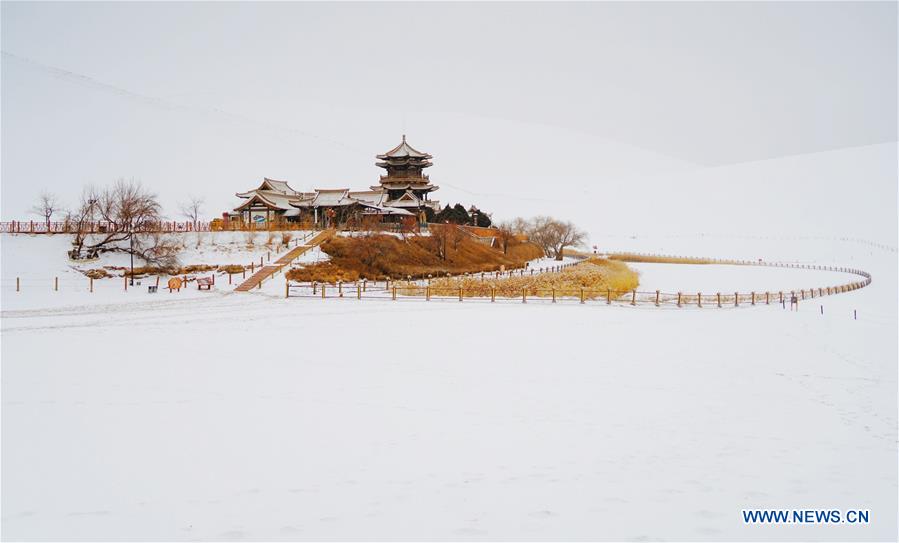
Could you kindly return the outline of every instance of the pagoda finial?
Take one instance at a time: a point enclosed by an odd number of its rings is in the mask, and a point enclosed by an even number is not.
[[[402,142],[405,143],[406,141],[406,136],[404,133],[402,136]]]

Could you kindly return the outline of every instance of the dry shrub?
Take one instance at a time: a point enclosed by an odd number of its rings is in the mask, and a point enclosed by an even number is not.
[[[507,253],[507,257],[517,261],[529,261],[545,257],[543,250],[538,245],[529,242],[513,239],[508,241]]]
[[[212,271],[217,269],[217,266],[205,264],[186,265],[185,266],[168,268],[167,267],[147,266],[136,267],[132,270],[135,277],[150,275],[182,275]],[[123,271],[123,276],[132,276],[132,271],[130,267],[106,267],[118,271]]]
[[[372,278],[388,276],[394,277],[440,275],[448,272],[456,274],[498,270],[502,267],[509,268],[522,267],[526,261],[542,256],[542,251],[534,245],[526,243],[517,244],[515,252],[505,255],[499,250],[490,247],[467,236],[447,242],[447,259],[440,258],[442,240],[434,236],[411,236],[405,239],[384,235],[368,235],[359,237],[335,237],[321,245],[321,249],[331,257],[331,262],[339,269],[356,272],[360,276]]]
[[[93,279],[101,279],[106,278],[111,276],[108,271],[102,268],[96,268],[81,272],[86,276]]]
[[[218,267],[216,271],[233,274],[241,273],[245,270],[245,266],[241,265],[232,264],[228,265],[223,265]]]
[[[285,275],[288,281],[303,282],[336,283],[338,281],[348,282],[360,279],[359,273],[353,270],[346,270],[342,269],[330,262],[323,262],[289,270]]]
[[[276,236],[275,232],[271,231],[268,231],[267,233],[265,245],[269,246],[273,246],[274,240]]]
[[[281,243],[285,246],[289,246],[290,241],[293,239],[293,234],[290,232],[283,232],[282,235]]]
[[[431,283],[431,290],[433,295],[455,295],[461,285],[465,297],[485,297],[491,295],[491,291],[495,288],[496,295],[504,297],[521,297],[523,290],[529,296],[550,297],[554,288],[557,296],[580,296],[581,288],[585,289],[585,298],[598,298],[605,297],[608,291],[612,290],[612,296],[617,298],[638,287],[639,281],[638,274],[623,263],[600,259],[590,259],[572,267],[566,268],[559,272],[516,275],[501,278],[489,277],[482,280],[478,276],[435,279]],[[397,285],[400,293],[408,295],[421,295],[424,291],[423,287],[406,283]]]

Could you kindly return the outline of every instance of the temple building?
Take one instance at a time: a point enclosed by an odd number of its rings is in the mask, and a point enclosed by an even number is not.
[[[418,151],[409,145],[404,134],[401,143],[389,151],[376,157],[380,160],[376,165],[386,170],[386,175],[380,176],[380,185],[371,187],[374,190],[380,190],[385,192],[387,196],[386,206],[418,209],[429,207],[435,210],[439,210],[439,202],[430,202],[427,195],[440,187],[431,184],[428,175],[423,173],[424,169],[433,165],[431,161],[432,155]]]
[[[353,191],[347,188],[315,189],[311,192],[302,192],[292,189],[287,182],[265,178],[257,188],[235,195],[246,200],[226,218],[261,225],[282,222],[308,222],[321,226],[331,226],[353,222],[360,223],[365,218],[394,222],[424,223],[429,213],[440,210],[439,201],[429,200],[429,193],[440,188],[432,184],[423,170],[432,165],[432,155],[415,150],[407,143],[404,135],[400,144],[389,151],[375,157],[380,160],[375,165],[386,169],[386,175],[380,175],[380,183],[367,190]]]

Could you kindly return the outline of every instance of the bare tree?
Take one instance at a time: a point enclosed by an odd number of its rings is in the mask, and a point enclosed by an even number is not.
[[[545,216],[538,216],[531,221],[528,231],[529,239],[539,245],[547,256],[562,261],[565,247],[573,247],[581,245],[586,240],[586,234],[570,222],[564,222]]]
[[[203,204],[205,203],[204,199],[196,196],[190,196],[187,202],[181,203],[179,207],[182,215],[190,221],[191,221],[195,230],[201,216]]]
[[[497,233],[497,237],[502,247],[504,255],[507,253],[510,242],[520,235],[526,235],[530,226],[527,221],[519,217],[509,221],[505,221],[501,222],[495,226]]]
[[[89,188],[85,190],[77,209],[68,218],[76,230],[70,257],[74,259],[92,258],[106,252],[123,252],[142,259],[148,265],[169,268],[177,264],[178,244],[160,233],[161,209],[155,195],[142,187],[139,182],[119,180],[113,186],[103,189]],[[94,237],[94,221],[100,222]]]
[[[51,220],[54,214],[61,211],[61,206],[56,195],[47,191],[42,191],[38,197],[37,203],[31,207],[30,212],[36,215],[43,217],[48,232],[50,232],[51,226]]]

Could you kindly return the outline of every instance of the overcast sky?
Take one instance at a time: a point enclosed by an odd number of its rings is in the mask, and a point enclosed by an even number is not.
[[[2,217],[23,219],[37,192],[46,187],[73,203],[84,184],[134,177],[157,191],[173,217],[177,202],[190,194],[205,195],[210,216],[236,205],[234,193],[251,188],[264,176],[286,179],[296,188],[339,187],[363,188],[378,181],[373,156],[394,146],[405,132],[412,144],[435,155],[432,179],[443,188],[434,196],[449,202],[488,203],[502,216],[555,208],[538,202],[623,192],[652,194],[677,176],[740,164],[868,146],[894,156],[897,137],[897,3],[599,3],[595,4],[233,3],[58,3],[2,3]],[[895,170],[877,172],[886,180]]]

